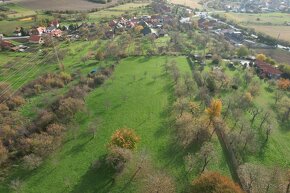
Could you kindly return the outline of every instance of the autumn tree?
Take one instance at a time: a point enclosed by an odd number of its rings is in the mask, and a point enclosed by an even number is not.
[[[8,151],[2,143],[2,141],[0,141],[0,165],[5,162],[8,158]]]
[[[116,130],[113,135],[112,134],[111,140],[109,144],[111,146],[116,146],[121,148],[130,149],[135,149],[137,142],[141,141],[140,140],[139,136],[137,136],[133,129],[123,128]]]
[[[175,193],[176,191],[176,189],[174,181],[171,177],[166,174],[162,172],[157,172],[153,174],[149,174],[145,180],[145,184],[144,191],[141,192],[148,193]]]
[[[185,98],[178,98],[177,100],[173,105],[175,112],[178,112],[176,113],[180,115],[178,116],[182,116],[182,115],[188,108],[188,103],[189,103],[187,99]]]
[[[277,83],[278,88],[282,90],[288,90],[290,87],[290,80],[288,79],[287,79],[282,78],[278,80]]]
[[[284,94],[284,92],[279,90],[277,90],[274,92],[275,106],[277,103],[278,102],[283,98]]]
[[[198,179],[197,179],[193,181],[193,185],[192,190],[193,193],[243,193],[242,189],[235,183],[230,179],[227,177],[223,176],[220,174],[216,172],[210,172],[202,174]]]
[[[58,109],[56,110],[56,114],[64,121],[66,121],[70,119],[78,112],[84,110],[84,101],[82,100],[69,97],[68,98],[60,99]]]
[[[109,152],[107,156],[106,157],[106,164],[113,168],[117,174],[119,174],[124,170],[125,166],[126,163],[129,162],[132,157],[132,152],[130,149],[119,147],[121,146],[110,146],[109,148]]]
[[[42,162],[42,158],[33,154],[29,154],[31,155],[27,155],[23,157],[23,164],[25,168],[26,169],[31,170],[35,169],[40,166],[40,165]]]
[[[208,117],[209,121],[208,126],[209,126],[213,123],[215,119],[220,117],[221,116],[222,106],[222,101],[218,99],[212,99],[210,104],[208,108],[207,107],[205,111]],[[214,128],[212,135],[215,131],[215,130]]]
[[[187,162],[190,161],[194,163],[186,163],[188,164],[192,164],[198,167],[199,172],[202,173],[204,172],[209,164],[216,161],[216,153],[213,144],[209,142],[205,142],[202,146],[199,152],[198,151],[195,155],[189,154],[188,153],[186,160]]]
[[[263,54],[258,54],[257,56],[256,54],[256,59],[261,61],[265,61],[267,57]]]
[[[287,190],[287,175],[286,171],[281,168],[275,167],[267,167],[260,165],[256,165],[247,163],[240,166],[239,166],[238,170],[238,174],[240,178],[244,185],[244,187],[247,192],[256,193],[267,193],[271,192],[280,193],[285,193],[285,190]]]
[[[289,120],[290,114],[290,98],[289,98],[286,96],[284,96],[277,104],[278,117],[279,117],[282,122],[285,122]]]
[[[250,121],[251,123],[252,126],[254,122],[259,114],[262,113],[262,109],[261,109],[257,107],[254,107],[249,111],[252,116]]]

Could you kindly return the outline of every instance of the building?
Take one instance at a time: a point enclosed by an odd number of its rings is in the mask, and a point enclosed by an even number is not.
[[[60,26],[59,21],[55,19],[56,20],[51,21],[49,24],[50,27],[54,27],[58,28]]]
[[[2,49],[6,49],[11,50],[12,47],[15,47],[15,45],[9,41],[2,40],[4,41],[0,40],[0,46]]]
[[[40,27],[36,28],[30,30],[30,35],[43,35],[41,34],[46,33],[46,27]]]
[[[30,44],[31,43],[40,44],[44,44],[44,40],[42,36],[38,35],[31,35],[29,39]]]
[[[257,60],[255,63],[255,65],[257,72],[261,78],[265,78],[276,79],[281,78],[279,77],[283,74],[282,73],[279,69],[277,69],[270,64],[267,63],[263,61]]]

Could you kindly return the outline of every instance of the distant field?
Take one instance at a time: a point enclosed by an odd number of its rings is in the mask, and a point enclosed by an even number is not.
[[[9,19],[14,19],[26,17],[30,16],[34,16],[36,13],[36,12],[30,9],[25,8],[21,6],[11,3],[7,4],[6,4],[3,6],[9,8],[9,10],[4,12],[2,12],[2,13],[6,14]],[[1,10],[0,12],[1,13]]]
[[[290,14],[284,13],[272,13],[258,14],[238,13],[224,13],[223,16],[230,20],[232,20],[241,24],[246,25],[254,24],[257,25],[285,25],[285,23],[290,22]]]
[[[101,4],[95,3],[85,0],[37,0],[12,0],[11,2],[19,3],[21,6],[35,10],[87,10],[95,8],[99,8],[106,7],[110,5],[114,4],[118,1],[114,0],[110,3],[106,4]]]
[[[202,5],[198,4],[199,1],[197,0],[171,0],[170,2],[174,4],[184,5],[190,7],[194,9],[195,8],[201,9],[203,8]]]
[[[145,6],[149,4],[147,3],[128,3],[126,4],[120,5],[115,7],[103,10],[96,12],[90,13],[89,15],[89,19],[92,20],[97,20],[105,17],[120,16],[123,14],[127,13],[125,12],[136,10],[138,8],[144,7]],[[140,9],[138,13],[141,11]]]
[[[290,53],[287,51],[280,49],[256,49],[257,54],[258,53],[262,53],[272,58],[279,63],[285,63],[285,64],[289,63],[290,59]]]
[[[253,25],[249,25],[247,26],[254,29],[258,32],[260,32],[270,36],[276,38],[280,35],[279,39],[285,40],[290,42],[290,26],[267,26]]]
[[[284,13],[271,13],[259,14],[237,13],[224,13],[220,15],[232,21],[233,21],[240,25],[251,28],[255,29],[258,32],[260,32],[270,36],[274,38],[277,38],[280,33],[280,38],[281,40],[290,41],[290,26],[285,26],[287,25],[285,24],[290,22],[290,14]]]

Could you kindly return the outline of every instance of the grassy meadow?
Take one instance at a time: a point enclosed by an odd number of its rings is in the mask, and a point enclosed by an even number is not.
[[[11,179],[14,175],[19,177],[24,183],[24,192],[30,193],[47,192],[88,192],[119,192],[122,188],[126,187],[126,192],[135,192],[138,188],[142,187],[142,181],[137,181],[127,185],[128,180],[133,171],[127,171],[122,178],[118,179],[113,186],[109,186],[113,174],[103,169],[96,170],[91,168],[92,162],[106,154],[106,146],[112,134],[116,129],[124,127],[133,128],[141,139],[137,149],[136,153],[144,151],[147,152],[157,169],[164,171],[174,177],[179,191],[183,188],[184,178],[189,178],[184,181],[190,180],[195,176],[193,174],[187,177],[184,176],[185,171],[183,158],[186,154],[176,147],[173,129],[169,122],[170,118],[170,108],[173,102],[173,91],[171,78],[166,75],[163,66],[166,60],[165,56],[163,57],[133,57],[122,60],[116,69],[112,78],[105,83],[102,87],[98,88],[89,94],[86,98],[87,113],[81,113],[76,117],[77,127],[77,131],[76,135],[72,132],[76,130],[71,128],[67,134],[63,146],[47,159],[41,167],[31,172],[22,171],[21,169],[17,169]],[[229,171],[217,138],[213,138],[218,157],[218,162],[209,166],[210,169],[218,171],[226,175],[230,176]],[[93,139],[86,129],[89,123],[93,122],[97,116],[102,120],[102,124],[97,133],[96,138]],[[169,60],[176,60],[182,73],[190,72],[189,66],[185,57],[168,57]],[[30,115],[31,109],[34,105],[30,103],[23,107],[22,113]],[[40,100],[52,94],[46,94],[32,99],[32,103],[43,102]],[[5,185],[0,186],[0,192],[7,191]],[[109,102],[112,105],[108,108],[104,105]],[[122,99],[126,96],[126,100]],[[178,181],[182,179],[182,183]]]

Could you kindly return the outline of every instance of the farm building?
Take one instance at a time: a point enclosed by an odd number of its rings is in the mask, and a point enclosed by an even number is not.
[[[44,42],[43,36],[42,38],[40,35],[31,35],[29,39],[29,42],[32,43],[39,44],[43,44]]]
[[[257,60],[255,64],[256,64],[256,68],[257,72],[258,73],[260,77],[265,78],[271,78],[269,79],[273,78],[276,79],[280,78],[280,77],[282,73],[282,72],[271,65],[263,61]]]

